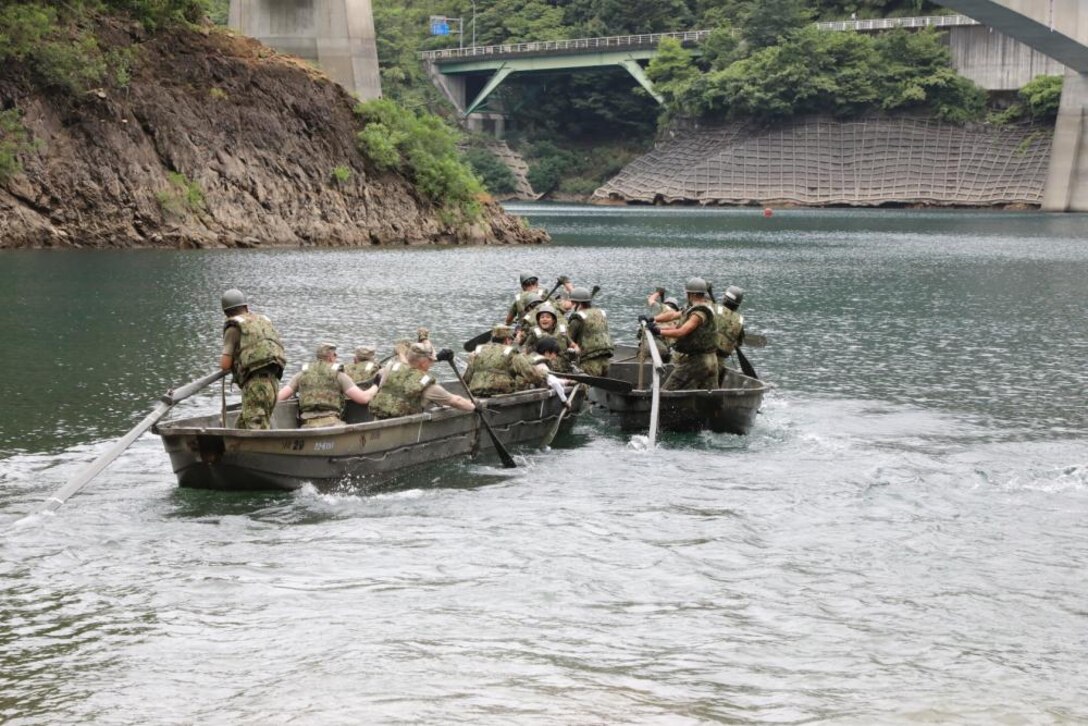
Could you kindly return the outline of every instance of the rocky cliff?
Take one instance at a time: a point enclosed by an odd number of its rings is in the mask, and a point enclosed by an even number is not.
[[[399,173],[380,173],[355,148],[355,135],[362,123],[353,111],[354,98],[304,62],[278,55],[258,42],[211,28],[171,30],[150,36],[136,23],[99,19],[98,43],[113,48],[132,47],[133,66],[125,81],[75,96],[37,89],[15,63],[0,68],[0,109],[18,108],[37,148],[21,155],[23,171],[0,185],[0,247],[142,247],[335,246],[544,242],[548,235],[503,212],[497,204],[487,203],[480,221],[470,225],[452,223]]]

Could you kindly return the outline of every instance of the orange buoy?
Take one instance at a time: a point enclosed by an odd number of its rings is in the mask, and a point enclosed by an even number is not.
[[[766,218],[771,218],[773,215],[773,210],[768,207],[763,209],[763,216]]]

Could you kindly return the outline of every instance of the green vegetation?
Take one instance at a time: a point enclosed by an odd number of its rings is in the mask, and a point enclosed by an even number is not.
[[[435,115],[424,113],[418,114],[386,98],[358,104],[356,111],[365,123],[357,138],[359,150],[380,170],[395,170],[404,174],[414,182],[418,191],[431,202],[444,210],[448,219],[463,222],[475,221],[481,211],[479,200],[483,187],[470,168],[460,159],[456,146],[458,133]]]
[[[101,12],[122,12],[139,21],[150,31],[176,24],[197,22],[204,17],[208,7],[204,0],[73,0],[59,4],[42,0],[17,0],[0,5],[0,64],[20,63],[44,86],[69,94],[85,93],[96,86],[111,85],[126,89],[132,77],[135,55],[129,48],[105,48],[91,29],[94,15]]]
[[[479,146],[472,146],[464,154],[465,160],[479,178],[488,192],[494,195],[502,195],[514,193],[516,189],[516,180],[512,171],[494,154],[486,148]]]
[[[23,169],[19,161],[20,155],[34,149],[35,145],[31,140],[29,134],[21,122],[21,113],[17,108],[4,111],[0,111],[0,184],[4,183]]]
[[[352,175],[351,169],[345,165],[338,165],[330,172],[330,176],[333,182],[338,185],[342,185],[348,182]]]
[[[1063,80],[1062,76],[1037,76],[1018,91],[1018,101],[1002,111],[993,114],[988,118],[991,122],[1001,124],[1031,121],[1053,122],[1056,118],[1059,110]]]
[[[179,172],[170,172],[167,176],[170,185],[169,189],[156,193],[156,199],[165,213],[175,216],[184,216],[185,212],[199,213],[205,209],[205,199],[203,191],[198,182],[189,180],[185,175]]]

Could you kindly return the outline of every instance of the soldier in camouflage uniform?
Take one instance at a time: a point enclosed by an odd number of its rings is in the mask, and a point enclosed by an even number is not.
[[[537,342],[546,337],[552,337],[557,341],[560,351],[560,356],[553,369],[565,372],[573,371],[572,357],[577,355],[579,349],[570,339],[567,323],[559,321],[557,313],[551,303],[544,303],[536,308],[534,324],[519,334],[518,339],[522,345],[524,352],[531,354],[536,348]]]
[[[367,346],[358,346],[354,352],[354,361],[343,368],[345,373],[361,390],[366,390],[372,386],[379,371],[379,367],[375,359],[375,349]]]
[[[301,428],[314,428],[341,425],[345,423],[339,418],[346,397],[365,406],[370,399],[341,369],[336,361],[337,355],[336,346],[330,343],[322,343],[317,347],[315,360],[303,366],[302,371],[294,376],[278,393],[277,401],[285,401],[297,392],[299,401],[298,406]]]
[[[491,342],[477,347],[470,359],[469,365],[464,375],[464,379],[471,393],[479,398],[510,393],[545,384],[545,378],[513,343],[513,330],[507,325],[496,325],[492,331]]]
[[[380,386],[366,391],[364,395],[373,395],[370,405],[370,412],[379,420],[422,413],[426,404],[445,405],[467,411],[475,410],[474,404],[465,398],[449,393],[428,374],[434,361],[430,350],[417,342],[411,345],[405,355],[407,363],[396,361],[391,364],[383,375]],[[443,360],[452,360],[452,351],[445,349],[440,352]]]
[[[250,312],[244,295],[235,288],[222,294],[221,305],[227,319],[224,324],[220,368],[232,372],[234,382],[242,390],[242,408],[236,424],[241,429],[270,429],[272,412],[276,401],[276,384],[282,375],[286,362],[284,350],[278,333],[267,317]]]
[[[737,311],[743,300],[744,292],[740,287],[730,286],[723,295],[722,305],[716,306],[716,321],[717,347],[716,351],[719,368],[719,382],[724,379],[727,360],[743,339],[744,327],[744,318]]]
[[[579,287],[571,291],[570,298],[574,305],[574,310],[569,317],[569,329],[570,338],[580,351],[578,365],[585,373],[606,378],[614,348],[608,329],[607,317],[604,311],[593,306],[591,292],[587,288]]]
[[[516,295],[508,310],[506,320],[507,325],[515,324],[525,313],[530,301],[534,299],[541,299],[543,295],[539,288],[538,279],[535,275],[523,274],[520,276],[521,292]]]
[[[647,328],[653,335],[675,339],[674,348],[684,356],[662,386],[663,390],[684,390],[713,389],[718,384],[718,366],[716,353],[717,335],[714,303],[709,294],[709,287],[703,278],[691,278],[685,286],[688,305],[684,310],[678,327],[665,329],[660,328],[655,321],[649,321]]]
[[[437,360],[435,349],[429,338],[429,329],[425,327],[419,327],[417,330],[417,341],[425,348],[429,351],[432,360]]]

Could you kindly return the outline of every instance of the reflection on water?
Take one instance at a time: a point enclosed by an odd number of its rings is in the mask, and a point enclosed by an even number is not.
[[[135,723],[402,722],[481,723],[916,722],[1086,722],[1084,570],[1088,560],[1084,281],[1088,276],[1084,216],[912,211],[781,211],[768,221],[757,210],[635,209],[530,206],[521,208],[553,233],[553,247],[525,249],[9,253],[0,267],[0,316],[5,334],[0,463],[0,721],[16,724],[76,722]],[[54,517],[19,529],[9,526],[138,420],[165,388],[210,369],[218,348],[220,291],[236,284],[278,323],[296,370],[318,340],[384,345],[424,323],[438,344],[454,346],[499,319],[521,271],[599,284],[615,332],[627,338],[647,292],[660,284],[677,293],[690,274],[745,287],[747,323],[772,341],[749,355],[762,375],[777,384],[751,436],[668,435],[657,452],[640,450],[603,415],[587,415],[548,452],[522,450],[516,471],[471,461],[432,466],[403,477],[396,490],[374,493],[365,482],[346,482],[338,491],[234,495],[178,490],[158,439],[148,434]],[[183,403],[182,414],[216,410],[219,391]]]

